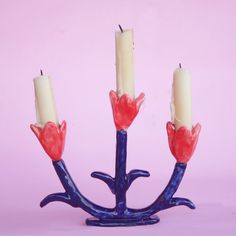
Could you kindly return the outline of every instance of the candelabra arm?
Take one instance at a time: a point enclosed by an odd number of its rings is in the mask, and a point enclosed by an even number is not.
[[[157,203],[160,204],[160,210],[163,210],[172,207],[182,205],[184,205],[192,209],[195,209],[195,205],[189,200],[185,198],[173,198],[173,196],[177,190],[181,182],[188,164],[184,163],[176,163],[175,166],[173,173],[169,182],[164,190],[160,195],[157,200]]]
[[[66,192],[62,193],[57,193],[51,194],[46,197],[41,201],[40,206],[43,207],[49,203],[52,202],[56,201],[60,201],[68,204],[74,207],[79,207],[83,209],[83,210],[96,217],[110,218],[114,217],[115,213],[114,209],[102,207],[93,203],[81,194],[69,173],[63,160],[58,160],[60,161],[54,161],[52,162],[55,170]]]
[[[149,177],[150,175],[150,173],[149,172],[144,170],[134,169],[135,170],[131,170],[127,175],[127,189],[129,188],[133,181],[139,177]]]
[[[189,200],[185,198],[173,198],[174,193],[176,192],[181,182],[185,172],[187,165],[188,164],[182,163],[176,163],[175,166],[173,173],[169,181],[169,182],[164,190],[154,202],[149,206],[145,208],[141,209],[130,209],[129,207],[128,211],[133,215],[137,215],[143,218],[148,217],[162,210],[176,206],[184,205],[192,209],[195,209],[195,205]]]
[[[99,179],[106,183],[113,194],[115,194],[115,179],[109,175],[105,173],[97,171],[91,173],[91,177]]]

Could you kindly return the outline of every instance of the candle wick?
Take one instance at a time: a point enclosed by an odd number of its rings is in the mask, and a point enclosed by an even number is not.
[[[180,62],[179,64],[179,68],[182,68],[182,66]]]
[[[121,25],[118,25],[121,32],[123,33],[123,29],[122,29]]]
[[[40,72],[41,76],[43,76],[43,72],[41,68]]]

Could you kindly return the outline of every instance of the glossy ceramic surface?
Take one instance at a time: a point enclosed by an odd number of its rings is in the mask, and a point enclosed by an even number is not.
[[[201,128],[200,124],[195,125],[192,129],[192,130],[187,129],[186,127],[182,127],[177,130],[175,128],[174,124],[170,122],[167,122],[166,129],[167,127],[168,140],[170,149],[174,157],[176,158],[177,162],[183,163],[187,163],[190,159],[191,158],[196,147],[199,135]]]
[[[66,122],[64,121],[59,125],[57,126],[54,122],[49,122],[42,128],[32,124],[30,127],[38,139],[45,151],[51,159],[55,161],[60,160],[64,149],[66,132]]]
[[[173,207],[183,205],[188,207],[194,210],[195,206],[190,200],[185,198],[173,197],[181,182],[187,166],[187,162],[190,158],[196,146],[198,137],[200,130],[200,125],[196,125],[191,131],[187,130],[183,127],[176,131],[174,125],[168,121],[167,125],[167,129],[169,144],[172,153],[175,157],[177,161],[174,168],[172,175],[166,187],[153,203],[146,207],[141,209],[134,209],[127,207],[126,200],[126,193],[134,180],[140,177],[150,177],[149,171],[136,169],[132,170],[127,173],[126,167],[127,155],[127,129],[131,124],[138,113],[140,107],[144,99],[144,94],[142,94],[136,99],[132,99],[125,94],[119,99],[115,92],[111,90],[110,95],[114,120],[117,129],[116,134],[116,152],[115,175],[114,177],[108,174],[98,171],[93,172],[91,176],[101,180],[106,183],[109,188],[114,195],[116,200],[114,208],[108,208],[95,204],[84,196],[79,190],[66,167],[65,163],[61,158],[65,142],[66,124],[65,120],[59,127],[49,121],[43,129],[39,128],[31,124],[31,128],[39,140],[47,154],[51,157],[54,168],[65,191],[65,192],[50,194],[41,201],[40,206],[43,207],[51,202],[57,201],[66,203],[72,206],[81,208],[94,217],[86,220],[87,225],[112,227],[115,226],[132,226],[150,224],[154,224],[159,222],[159,218],[153,215],[160,211]]]
[[[145,95],[142,93],[135,99],[130,98],[129,96],[125,94],[123,95],[119,98],[116,92],[114,91],[110,91],[110,98],[112,107],[114,122],[117,130],[122,130],[122,129],[126,130],[131,124],[137,115],[142,104],[144,100]]]
[[[92,176],[105,182],[115,196],[116,200],[116,204],[114,208],[107,208],[97,205],[86,198],[79,190],[69,173],[63,160],[55,161],[52,162],[56,172],[66,192],[58,193],[54,193],[47,196],[40,204],[41,208],[51,202],[58,201],[66,203],[74,207],[79,207],[95,217],[97,219],[87,219],[86,223],[89,225],[102,226],[131,226],[145,224],[153,224],[158,222],[160,218],[156,217],[152,218],[152,215],[162,210],[176,206],[184,205],[192,209],[196,208],[190,200],[183,198],[179,198],[172,197],[177,190],[185,172],[187,165],[183,163],[176,163],[174,170],[169,182],[164,190],[156,200],[152,204],[145,208],[141,209],[136,209],[128,208],[126,204],[126,193],[133,181],[139,177],[149,177],[149,172],[142,170],[132,170],[128,173],[126,173],[126,159],[127,137],[127,131],[121,130],[117,132],[116,161],[116,170],[114,178],[109,175],[102,172],[93,172]]]

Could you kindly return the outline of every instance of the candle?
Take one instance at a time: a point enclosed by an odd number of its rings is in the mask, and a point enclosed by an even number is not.
[[[46,123],[50,121],[56,123],[58,126],[58,121],[56,109],[53,95],[52,88],[51,80],[49,76],[44,76],[41,70],[41,76],[36,77],[33,81],[34,81],[35,99],[36,114],[37,124],[38,126],[43,127]]]
[[[191,77],[189,71],[181,67],[180,63],[178,68],[174,71],[173,77],[171,107],[171,117],[172,121],[175,125],[176,129],[178,129],[183,126],[191,130],[192,128],[192,123],[191,92]]]
[[[116,55],[116,78],[117,94],[119,97],[125,94],[129,95],[133,99],[135,95],[134,86],[134,79],[133,58],[133,31],[131,30],[123,30],[119,24],[120,30],[115,33]]]

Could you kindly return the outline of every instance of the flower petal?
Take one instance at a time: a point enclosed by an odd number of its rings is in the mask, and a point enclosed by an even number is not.
[[[144,101],[145,99],[145,94],[143,93],[141,93],[135,100],[137,108],[139,109]]]
[[[66,123],[64,120],[61,125],[58,127],[55,123],[51,122],[47,122],[43,128],[40,128],[34,125],[30,125],[32,130],[36,135],[38,139],[45,151],[48,155],[53,161],[57,161],[60,160],[64,149],[66,130]]]
[[[41,128],[36,126],[37,125],[31,124],[30,127],[32,131],[33,131],[37,138],[39,138],[41,130]]]
[[[198,123],[193,127],[192,132],[192,133],[194,137],[198,136],[201,130],[201,125]]]
[[[126,94],[122,95],[119,99],[115,91],[110,91],[110,98],[112,107],[114,122],[117,130],[126,129],[129,127],[137,115],[140,107],[142,103],[144,100],[144,93],[140,94],[138,98],[137,99],[133,99]]]
[[[201,128],[200,124],[198,124],[190,130],[186,127],[182,127],[177,130],[175,130],[175,125],[168,121],[167,126],[167,130],[169,145],[171,152],[176,159],[178,163],[187,163],[190,159],[193,154],[194,150],[195,150]]]
[[[112,106],[113,105],[117,102],[118,98],[118,97],[115,91],[111,90],[109,94],[111,102]]]
[[[169,121],[168,123],[167,121],[166,128],[168,136],[169,138],[169,136],[172,137],[173,137],[173,136],[175,132],[175,125],[171,122]]]

